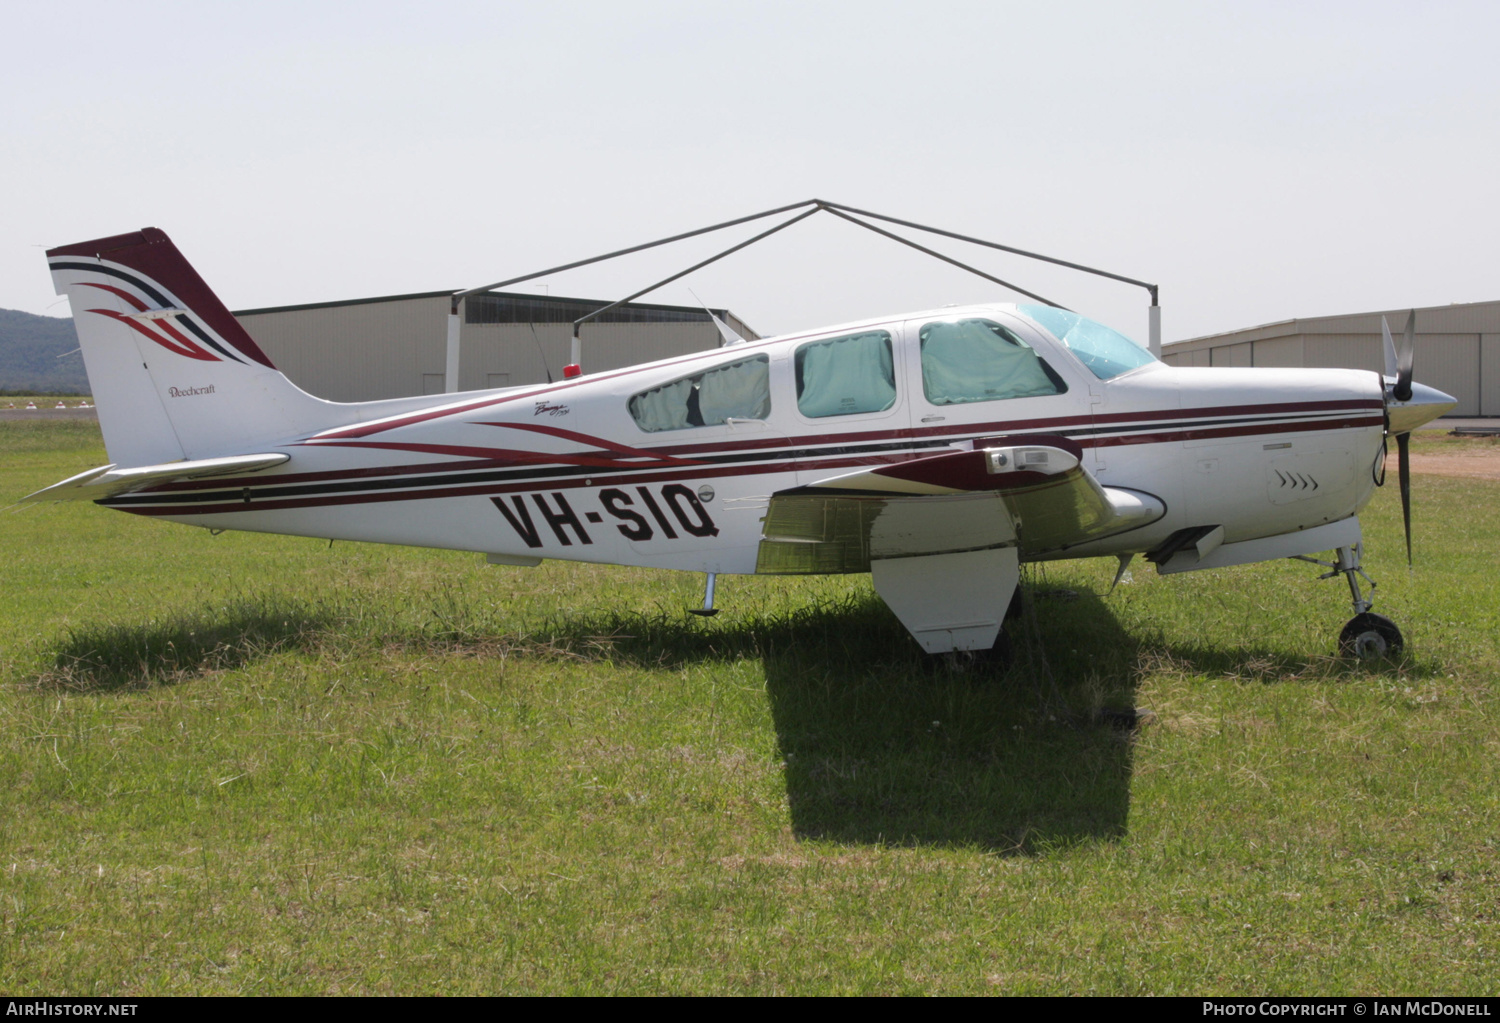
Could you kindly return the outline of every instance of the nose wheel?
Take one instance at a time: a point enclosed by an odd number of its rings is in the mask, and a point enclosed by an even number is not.
[[[1398,628],[1392,620],[1384,616],[1370,612],[1362,612],[1354,616],[1342,629],[1339,639],[1339,651],[1341,656],[1352,657],[1362,660],[1373,660],[1399,656],[1404,646],[1404,640]]]
[[[1361,568],[1362,543],[1336,548],[1336,561],[1326,561],[1299,554],[1295,559],[1314,563],[1329,569],[1320,579],[1344,575],[1350,588],[1354,615],[1344,626],[1339,637],[1339,655],[1364,660],[1399,657],[1404,647],[1404,640],[1399,629],[1390,618],[1371,612],[1373,603],[1362,595],[1359,581],[1362,577],[1369,585],[1371,597],[1377,585]]]

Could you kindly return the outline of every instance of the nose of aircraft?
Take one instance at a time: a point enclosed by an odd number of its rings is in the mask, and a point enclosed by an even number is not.
[[[1410,432],[1428,422],[1451,411],[1458,404],[1455,398],[1432,387],[1414,382],[1410,384],[1412,394],[1408,400],[1399,401],[1387,390],[1386,407],[1390,422],[1389,431],[1392,435]]]

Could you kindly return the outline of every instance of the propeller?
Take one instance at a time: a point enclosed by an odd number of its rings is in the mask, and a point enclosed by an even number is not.
[[[1409,314],[1405,328],[1403,347],[1398,357],[1386,318],[1382,316],[1382,326],[1387,384],[1389,388],[1389,400],[1405,403],[1411,401],[1413,396],[1412,380],[1414,367],[1415,313],[1414,308]],[[1394,433],[1398,449],[1398,474],[1409,568],[1413,564],[1410,491],[1410,430]]]
[[[1410,432],[1397,434],[1399,485],[1402,507],[1409,569],[1413,565],[1410,490],[1410,461],[1409,450]]]
[[[1392,390],[1392,395],[1396,400],[1404,402],[1410,401],[1412,397],[1412,382],[1414,362],[1415,309],[1409,312],[1404,334],[1404,346],[1399,358],[1396,380]]]

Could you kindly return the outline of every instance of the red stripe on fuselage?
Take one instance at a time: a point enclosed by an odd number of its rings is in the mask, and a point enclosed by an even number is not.
[[[1360,427],[1383,427],[1385,421],[1383,417],[1349,418],[1334,420],[1319,420],[1314,423],[1298,421],[1238,427],[1232,426],[1198,429],[1185,429],[1176,431],[1083,439],[1078,442],[1086,447],[1109,447],[1140,444],[1179,442],[1206,439],[1215,439],[1295,432],[1309,432]],[[1317,430],[1308,430],[1315,424]]]
[[[1358,409],[1383,409],[1379,400],[1354,399],[1318,402],[1292,402],[1267,405],[1244,405],[1059,417],[1024,420],[1004,420],[965,425],[787,436],[660,446],[650,453],[652,457],[666,458],[674,456],[789,447],[800,447],[934,438],[947,435],[957,439],[999,431],[1008,432],[1111,425],[1126,425],[1132,422],[1153,423],[1166,420],[1257,414],[1290,414],[1302,412],[1330,412]],[[514,424],[488,422],[476,424],[545,432],[596,445],[606,450],[638,451],[595,436],[533,424]],[[325,433],[310,440],[321,441],[334,435]]]
[[[561,455],[443,445],[407,445],[377,442],[324,442],[317,447],[360,447],[480,455],[463,461],[235,477],[172,483],[150,488],[150,492],[174,492],[236,488],[246,486],[287,485],[345,480],[509,468],[538,464],[562,464],[569,459],[599,459],[588,464],[637,468],[608,460],[608,447]],[[769,449],[803,448],[857,442],[869,444],[932,439],[946,434],[954,441],[990,439],[997,433],[1008,434],[1061,424],[1091,424],[1091,417],[1070,417],[1063,419],[1007,421],[933,428],[769,438],[673,446],[651,451],[615,446],[621,450],[666,463],[691,464],[671,457],[675,454],[734,454]],[[1196,429],[1189,425],[1176,430],[1107,437],[1079,437],[1069,438],[1084,448],[1282,432],[1382,425],[1381,418],[1347,419],[1264,422]],[[1283,412],[1332,411],[1352,407],[1381,407],[1378,403],[1342,401],[1323,403],[1287,403],[1276,408]],[[923,457],[931,451],[871,452],[861,464],[881,464]],[[1111,415],[1121,426],[1134,419],[1144,427],[1166,418],[1166,413],[1137,412]],[[1257,410],[1264,406],[1229,406],[1222,409],[1192,409],[1194,418],[1219,412],[1232,415]],[[559,431],[579,440],[604,444],[602,440],[571,431]],[[750,464],[743,471],[755,471]]]
[[[493,495],[518,491],[552,491],[595,486],[591,481],[575,478],[552,481],[534,480],[511,484],[484,484],[423,491],[401,491],[278,500],[273,497],[205,505],[158,507],[113,506],[123,511],[150,516],[189,516],[235,512],[290,509],[355,504]],[[613,477],[599,486],[621,486],[650,482],[719,477],[745,474],[742,467],[718,467]],[[795,462],[763,463],[755,466],[756,473],[793,472],[797,467]]]
[[[1228,406],[1219,408],[1166,410],[1149,413],[1110,413],[1099,415],[1072,416],[1030,421],[990,424],[979,429],[1028,429],[1035,425],[1040,428],[1124,422],[1146,415],[1159,419],[1189,418],[1215,414],[1236,414],[1277,411],[1288,412],[1316,409],[1384,408],[1379,399],[1347,399],[1343,400]],[[542,394],[551,394],[596,382],[618,378],[639,371],[634,366],[624,369],[552,384],[523,392],[377,422],[332,430],[310,437],[312,441],[350,437],[359,437],[500,405]],[[686,366],[698,361],[722,356],[722,351],[710,351],[674,364]],[[942,428],[915,430],[911,435],[919,436],[941,432]],[[787,339],[767,339],[766,344]],[[692,450],[694,445],[679,450]]]
[[[534,432],[582,443],[594,443],[604,449],[635,458],[647,458],[659,461],[681,461],[669,458],[656,451],[639,449],[606,439],[556,427],[533,423],[477,422],[472,425],[480,425]]]
[[[599,467],[634,466],[638,464],[675,465],[692,465],[697,463],[680,459],[664,459],[645,452],[633,454],[632,458],[647,459],[646,463],[625,463],[618,457],[605,452],[594,455],[583,453],[570,453],[566,454],[432,444],[366,441],[346,441],[335,444],[318,445],[322,447],[344,447],[477,457],[495,457],[501,450],[510,459],[509,463],[497,461],[497,466],[546,464],[575,465]],[[447,463],[440,463],[432,469],[447,470]]]
[[[1362,409],[1384,410],[1380,400],[1357,399],[1320,402],[1294,402],[1266,405],[1243,405],[1175,410],[1159,410],[1021,420],[1003,420],[972,424],[899,429],[879,432],[852,432],[779,437],[751,441],[703,443],[660,447],[662,455],[704,454],[728,450],[751,450],[768,447],[800,447],[906,439],[916,440],[950,436],[957,440],[999,432],[1044,431],[1117,425],[1139,422],[1143,425],[1172,420],[1258,414],[1263,415],[1342,411]],[[1090,444],[1089,438],[1073,438],[1085,447]]]
[[[187,516],[261,510],[275,510],[355,504],[481,496],[546,490],[555,491],[592,488],[600,484],[593,480],[575,477],[467,485],[446,485],[434,488],[283,499],[275,499],[273,490],[264,498],[191,506],[176,505],[152,507],[115,506],[123,510],[150,516]],[[826,458],[726,466],[699,466],[667,471],[651,468],[610,476],[603,486],[619,486],[690,479],[748,476],[797,471],[809,472],[895,463],[922,456],[918,453],[892,453],[866,456],[848,455]],[[1344,418],[1332,421],[1261,424],[1196,431],[1183,430],[1116,438],[1077,441],[1081,447],[1180,442],[1197,439],[1217,439],[1382,426],[1383,418]],[[274,480],[264,479],[258,482],[269,485]]]

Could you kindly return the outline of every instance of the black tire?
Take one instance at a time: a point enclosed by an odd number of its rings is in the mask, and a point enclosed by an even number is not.
[[[1400,631],[1393,621],[1387,617],[1369,612],[1356,614],[1343,628],[1339,638],[1339,651],[1341,656],[1356,658],[1365,661],[1387,658],[1393,659],[1400,656],[1404,647],[1404,640]]]

